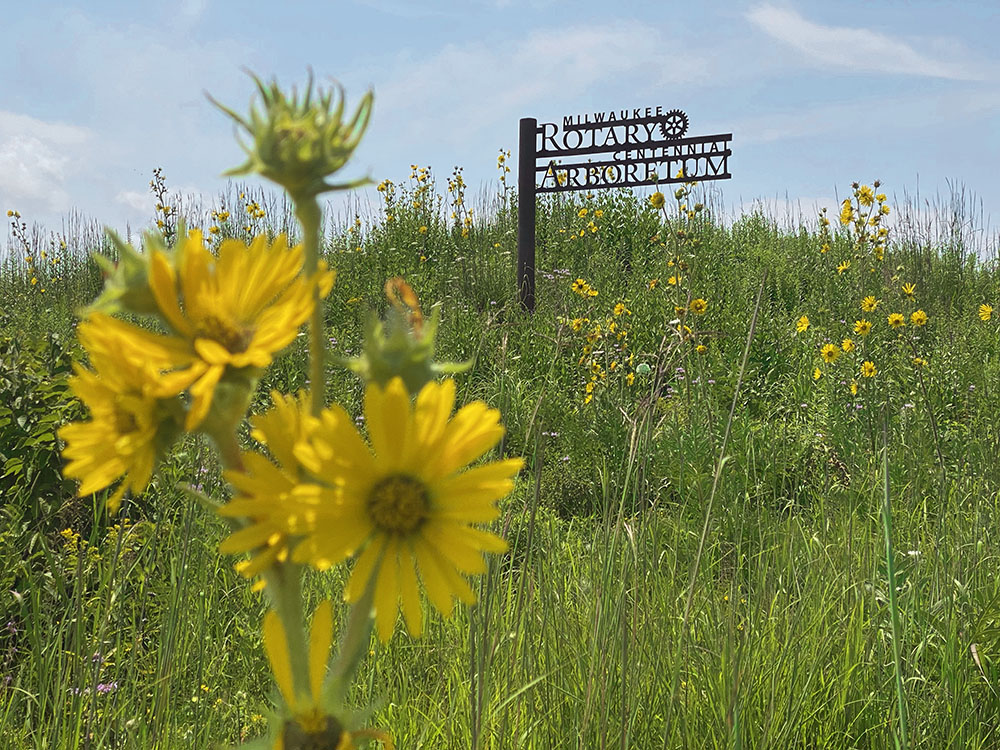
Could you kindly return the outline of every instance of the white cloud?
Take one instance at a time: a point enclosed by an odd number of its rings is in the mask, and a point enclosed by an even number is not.
[[[876,134],[889,131],[920,130],[926,134],[943,136],[973,119],[994,114],[1000,105],[1000,92],[976,90],[976,91],[957,90],[934,94],[915,94],[890,98],[882,96],[827,103],[815,106],[748,116],[734,122],[732,127],[740,145],[771,143],[796,138],[842,133],[848,128],[858,128]]]
[[[907,43],[868,29],[820,25],[807,20],[797,12],[762,3],[747,12],[748,20],[770,36],[802,53],[807,58],[822,65],[858,71],[902,74],[962,80],[983,80],[984,76],[967,65],[931,57]]]
[[[73,207],[67,190],[67,181],[85,167],[84,153],[93,134],[88,129],[64,123],[43,121],[23,114],[0,111],[0,209],[8,210],[14,208],[25,211],[65,211]]]
[[[178,15],[188,23],[193,24],[199,21],[207,8],[208,4],[208,0],[182,0],[179,4],[177,11]]]
[[[115,198],[115,202],[120,204],[131,210],[137,217],[148,216],[151,210],[151,194],[134,191],[120,191]]]
[[[654,26],[636,21],[621,21],[600,27],[582,26],[535,31],[522,41],[503,40],[449,45],[422,59],[400,59],[394,69],[380,76],[385,82],[377,87],[378,105],[374,127],[381,121],[404,122],[407,141],[433,139],[449,143],[478,141],[501,121],[509,129],[516,128],[517,117],[531,114],[546,115],[604,86],[615,97],[628,90],[632,96],[659,96],[663,87],[696,84],[710,76],[710,62],[696,51],[688,51],[682,58],[672,59],[663,52],[676,46]]]

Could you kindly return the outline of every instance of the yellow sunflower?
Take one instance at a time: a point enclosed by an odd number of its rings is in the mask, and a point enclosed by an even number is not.
[[[484,552],[505,552],[507,545],[501,538],[473,526],[494,520],[500,514],[495,504],[513,488],[513,478],[523,465],[522,459],[508,459],[466,468],[497,444],[504,432],[498,411],[479,401],[466,405],[451,417],[456,392],[453,379],[425,384],[412,405],[404,382],[397,376],[383,388],[371,383],[366,389],[364,410],[371,447],[361,438],[348,414],[338,407],[324,411],[313,435],[312,448],[295,451],[301,462],[324,482],[300,484],[294,494],[316,514],[311,530],[293,551],[293,559],[322,569],[357,554],[357,560],[345,590],[345,599],[356,603],[373,580],[376,627],[383,642],[391,638],[400,602],[407,629],[416,638],[423,631],[418,589],[418,573],[432,604],[447,617],[452,613],[454,596],[471,605],[476,599],[463,575],[485,572]]]
[[[182,406],[170,384],[159,372],[159,367],[166,365],[167,351],[152,344],[144,353],[145,359],[135,357],[136,339],[121,333],[122,323],[96,312],[90,320],[79,324],[78,337],[88,353],[93,371],[74,362],[75,376],[68,381],[74,393],[90,411],[90,421],[67,424],[58,430],[58,436],[67,443],[62,453],[68,462],[62,473],[68,478],[80,480],[79,495],[83,496],[107,488],[124,476],[123,481],[106,502],[113,513],[117,510],[127,489],[138,494],[144,490],[150,479],[157,460],[179,434],[182,417]]]
[[[334,273],[323,269],[311,280],[300,276],[303,258],[302,246],[288,248],[285,237],[279,235],[270,246],[265,236],[257,236],[250,246],[235,240],[223,240],[217,259],[206,246],[200,231],[192,231],[178,247],[172,259],[158,249],[153,251],[150,262],[150,287],[160,313],[178,341],[187,348],[187,368],[187,378],[192,400],[185,427],[191,431],[204,419],[211,405],[215,387],[228,368],[266,368],[271,362],[272,356],[290,343],[313,310],[313,283],[318,284],[320,298],[329,293],[334,280]]]

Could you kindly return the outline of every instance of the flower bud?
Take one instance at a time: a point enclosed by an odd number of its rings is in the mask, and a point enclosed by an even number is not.
[[[473,363],[435,363],[433,359],[435,338],[439,321],[440,308],[435,306],[428,321],[423,317],[416,294],[406,282],[397,277],[386,282],[385,290],[391,304],[386,321],[381,321],[373,314],[366,323],[363,351],[359,357],[341,362],[365,381],[384,387],[395,377],[401,377],[411,396],[415,395],[429,382],[439,375],[466,371]]]
[[[340,170],[352,155],[367,127],[374,97],[371,91],[365,94],[352,117],[347,122],[343,120],[345,102],[342,86],[313,92],[312,72],[303,98],[293,87],[291,96],[286,96],[275,81],[268,86],[251,73],[261,98],[262,110],[253,102],[247,120],[210,97],[212,102],[235,121],[250,136],[251,144],[240,143],[249,157],[245,163],[224,173],[233,176],[256,173],[281,185],[295,201],[313,198],[324,192],[352,188],[371,182],[366,177],[346,184],[332,184],[326,181],[327,177]]]

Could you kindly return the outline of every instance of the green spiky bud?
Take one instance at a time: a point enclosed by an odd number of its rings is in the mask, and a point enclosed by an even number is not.
[[[427,383],[442,375],[464,372],[471,367],[472,361],[460,363],[434,361],[434,344],[440,318],[440,305],[435,305],[428,320],[423,317],[415,294],[403,280],[396,278],[386,283],[386,293],[392,303],[384,322],[372,312],[365,324],[363,349],[359,357],[340,362],[367,382],[373,382],[384,388],[394,377],[401,377],[411,396],[415,396]]]
[[[81,316],[85,317],[94,311],[112,315],[123,312],[141,315],[159,315],[159,309],[149,284],[150,257],[157,250],[172,257],[188,237],[184,221],[179,220],[173,247],[167,247],[161,232],[154,230],[145,232],[143,236],[143,252],[139,252],[110,229],[106,230],[108,238],[117,251],[118,261],[97,253],[93,255],[95,261],[101,268],[105,278],[103,290],[96,300],[81,311]]]
[[[211,101],[234,120],[250,137],[251,143],[239,142],[249,158],[245,163],[226,172],[229,177],[257,173],[283,187],[296,203],[328,191],[347,189],[371,183],[368,177],[342,184],[330,184],[326,178],[341,169],[352,155],[367,127],[372,109],[373,93],[367,91],[350,120],[343,121],[345,105],[344,90],[339,84],[326,90],[313,91],[313,77],[310,70],[308,85],[302,98],[293,86],[291,96],[286,96],[275,80],[266,86],[256,75],[249,73],[257,86],[261,107],[253,100],[247,119],[208,96]]]

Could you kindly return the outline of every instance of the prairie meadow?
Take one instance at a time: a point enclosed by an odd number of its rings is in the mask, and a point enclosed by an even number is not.
[[[980,246],[962,195],[939,208],[937,223],[921,224],[917,204],[894,204],[874,178],[847,187],[840,213],[783,222],[760,209],[726,218],[713,191],[689,182],[641,194],[625,190],[545,196],[537,204],[537,309],[521,310],[514,276],[517,205],[509,151],[499,151],[496,183],[474,193],[461,173],[412,164],[408,177],[378,182],[378,203],[319,213],[323,190],[281,180],[289,199],[242,180],[207,205],[177,197],[159,169],[150,182],[148,233],[115,239],[78,216],[52,232],[10,207],[0,290],[0,745],[14,749],[281,747],[516,748],[992,748],[1000,745],[1000,388],[1000,283],[994,248]],[[270,177],[257,121],[243,121],[256,144],[245,171]],[[356,119],[342,146],[340,168],[365,128]],[[264,105],[281,108],[279,94],[262,88]]]

